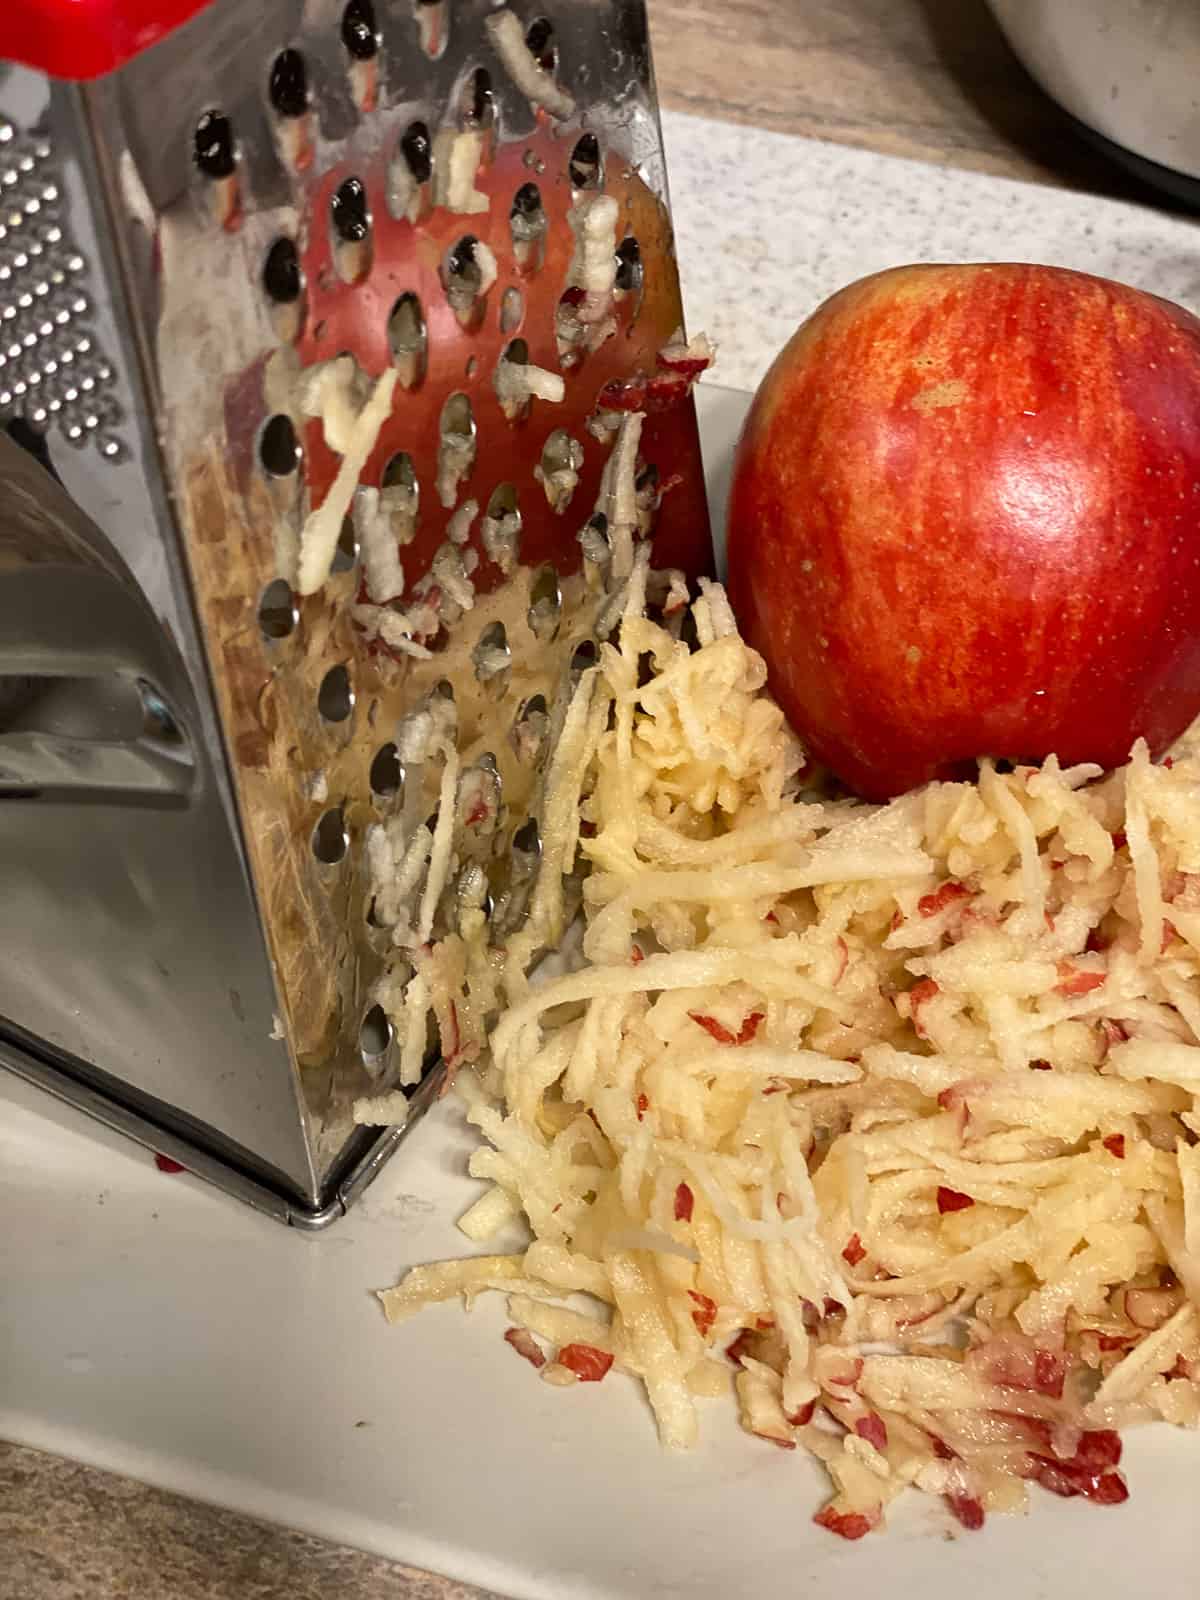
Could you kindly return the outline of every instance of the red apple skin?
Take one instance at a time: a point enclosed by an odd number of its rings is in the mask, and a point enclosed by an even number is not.
[[[813,754],[860,794],[882,800],[936,777],[973,776],[977,757],[1121,764],[1140,735],[1157,756],[1200,714],[1200,320],[1166,301],[1093,276],[1033,264],[894,268],[833,295],[792,337],[761,384],[739,442],[730,501],[727,587],[744,635],[767,660],[770,689]]]

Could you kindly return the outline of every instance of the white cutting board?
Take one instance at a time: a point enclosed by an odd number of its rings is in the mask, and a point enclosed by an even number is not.
[[[370,1293],[416,1262],[466,1251],[453,1223],[479,1188],[464,1175],[471,1138],[452,1105],[431,1115],[350,1217],[319,1237],[287,1232],[187,1177],[161,1175],[144,1152],[30,1088],[0,1075],[0,1434],[530,1600],[688,1595],[696,1600],[788,1600],[829,1587],[848,1600],[898,1593],[934,1600],[1085,1600],[1136,1593],[1181,1597],[1194,1591],[1200,1442],[1163,1428],[1132,1436],[1126,1452],[1131,1502],[1115,1510],[1041,1497],[1029,1519],[992,1519],[982,1535],[959,1534],[939,1506],[913,1493],[891,1512],[889,1532],[849,1546],[811,1525],[823,1484],[815,1466],[739,1433],[729,1403],[706,1406],[702,1447],[685,1458],[660,1453],[642,1396],[622,1377],[564,1392],[545,1386],[503,1341],[503,1301],[483,1301],[469,1317],[451,1304],[389,1329]],[[798,317],[844,280],[893,260],[1010,256],[1086,265],[1188,300],[1200,274],[1191,226],[1138,209],[675,116],[667,119],[680,247],[692,327],[708,326],[735,346],[720,375],[735,388],[751,386]],[[711,387],[700,396],[710,487],[717,502],[746,396]]]

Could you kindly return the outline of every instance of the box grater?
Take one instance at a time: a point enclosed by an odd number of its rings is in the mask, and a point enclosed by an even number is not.
[[[685,345],[642,0],[116,0],[7,0],[0,32],[0,269],[0,1062],[282,1220],[317,1228],[342,1213],[481,1037],[497,1000],[479,981],[462,1010],[460,977],[555,944],[570,913],[574,860],[543,847],[541,810],[570,692],[613,625],[635,543],[650,539],[656,570],[705,572],[711,554],[691,390],[706,353]]]

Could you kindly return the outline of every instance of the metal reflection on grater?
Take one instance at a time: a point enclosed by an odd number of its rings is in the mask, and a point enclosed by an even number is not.
[[[575,901],[574,841],[544,813],[600,637],[613,626],[638,543],[652,539],[655,565],[697,575],[711,560],[690,381],[653,386],[682,321],[640,0],[567,0],[525,16],[483,0],[396,7],[267,5],[250,39],[221,33],[240,0],[215,0],[207,78],[181,74],[175,124],[187,113],[189,173],[174,183],[135,77],[100,105],[101,122],[156,199],[157,315],[152,335],[163,441],[284,1016],[320,1147],[345,1141],[355,1099],[414,1087],[437,1059],[453,1067],[478,1055],[498,999],[497,963],[557,943]]]
[[[75,244],[63,206],[62,186],[51,140],[39,128],[21,129],[12,118],[0,116],[0,425],[22,422],[38,436],[55,429],[72,446],[93,445],[105,460],[120,460],[125,450],[120,436],[121,410],[114,392],[115,374],[91,324],[91,292],[88,263]]]

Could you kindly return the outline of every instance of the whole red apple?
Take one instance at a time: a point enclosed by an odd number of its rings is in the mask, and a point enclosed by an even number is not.
[[[793,335],[759,388],[739,444],[729,508],[729,592],[744,635],[767,660],[772,692],[813,753],[859,793],[880,800],[934,777],[972,775],[977,757],[1120,764],[1139,735],[1159,754],[1200,714],[1200,320],[1164,300],[1094,276],[1034,265],[911,266],[874,275],[834,295]]]

